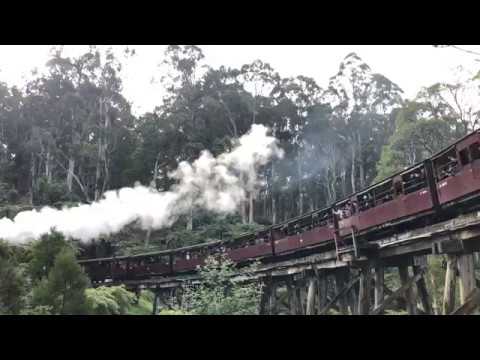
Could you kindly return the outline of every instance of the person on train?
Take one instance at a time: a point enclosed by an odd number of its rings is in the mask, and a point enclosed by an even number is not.
[[[448,161],[449,161],[446,168],[446,172],[448,176],[453,176],[456,168],[457,162],[456,158],[450,155],[449,157],[448,155]]]

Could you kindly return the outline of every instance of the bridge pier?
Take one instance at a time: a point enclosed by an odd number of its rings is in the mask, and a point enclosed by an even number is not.
[[[374,279],[374,306],[377,307],[384,301],[384,268],[383,264],[378,264],[375,266]]]
[[[425,272],[424,275],[417,281],[416,286],[417,284],[418,295],[422,304],[423,310],[425,314],[429,315],[433,314],[432,308],[431,299],[428,293],[427,287],[426,285],[425,276],[427,276],[427,270],[428,272],[427,266],[423,267],[418,265],[413,265],[413,272],[414,276],[420,274],[422,268]]]
[[[317,280],[314,276],[310,276],[308,282],[308,289],[307,300],[306,311],[306,315],[314,315],[315,309],[315,302],[316,294],[318,293],[317,286]]]
[[[365,315],[369,314],[370,308],[371,281],[371,271],[372,265],[370,261],[367,261],[361,265],[360,282],[358,300],[358,315]]]
[[[346,285],[347,279],[347,273],[348,269],[346,268],[340,268],[335,271],[335,293],[339,293],[341,290]],[[343,315],[348,315],[347,298],[347,294],[345,294],[338,299],[340,313]]]
[[[159,299],[159,295],[158,291],[154,291],[154,297],[152,309],[152,315],[156,315],[157,313]]]
[[[476,287],[476,283],[474,265],[474,259],[473,254],[462,254],[457,257],[458,270],[460,281],[459,287],[460,293],[460,298],[461,304],[465,303],[467,298],[470,294]]]
[[[417,315],[417,302],[415,289],[415,285],[413,282],[405,291],[405,296],[407,311],[409,315]],[[400,265],[398,268],[401,284],[402,286],[406,286],[410,278],[409,273],[409,269],[408,265]]]
[[[327,302],[327,292],[328,288],[327,277],[325,271],[320,271],[318,272],[317,281],[317,314],[320,314],[321,310],[326,306]]]

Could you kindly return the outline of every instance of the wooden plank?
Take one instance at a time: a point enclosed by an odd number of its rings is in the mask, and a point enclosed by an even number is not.
[[[339,297],[343,296],[346,293],[359,281],[360,277],[359,275],[353,278],[341,291],[336,294],[324,308],[320,311],[319,315],[324,315],[332,306],[332,305],[336,303]]]
[[[464,303],[461,306],[451,313],[451,315],[465,315],[472,314],[480,305],[480,290],[476,286],[465,299]]]
[[[416,298],[415,293],[412,286],[407,287],[407,288],[405,292],[405,296],[407,311],[409,315],[416,315],[417,313]],[[408,266],[398,266],[401,283],[403,285],[407,283],[409,278],[408,270]]]
[[[457,256],[457,263],[460,281],[460,300],[462,304],[465,303],[468,294],[469,294],[475,289],[476,283],[474,265],[474,261],[473,254],[464,254]]]
[[[372,283],[371,264],[368,262],[362,266],[360,276],[358,303],[358,315],[367,315],[370,309],[371,287]]]
[[[391,294],[391,295],[384,299],[384,301],[373,309],[369,314],[376,315],[380,314],[397,299],[403,296],[408,289],[412,287],[415,283],[417,281],[423,276],[423,270],[420,270],[417,274],[412,277],[407,279],[402,286]]]
[[[456,268],[457,260],[457,256],[449,254],[447,257],[447,268],[445,278],[445,282],[443,302],[443,315],[449,314],[453,311],[455,304],[456,277],[456,273],[457,267]]]

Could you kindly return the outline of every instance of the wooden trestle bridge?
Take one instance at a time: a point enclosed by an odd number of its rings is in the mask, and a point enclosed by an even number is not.
[[[410,314],[472,314],[480,304],[480,290],[477,286],[478,281],[475,276],[474,263],[475,252],[480,251],[480,211],[475,211],[453,219],[368,242],[366,246],[354,246],[348,251],[339,253],[335,250],[321,251],[304,255],[294,256],[287,260],[260,265],[255,272],[245,275],[240,268],[236,276],[239,280],[252,281],[261,281],[264,285],[260,314],[273,314],[284,313],[302,315],[328,314],[332,308],[341,314],[381,314],[393,304],[399,304]],[[179,276],[157,277],[144,280],[122,281],[121,283],[134,290],[148,289],[154,292],[155,296],[153,310],[155,314],[160,303],[168,304],[168,300],[180,295],[178,290],[185,281],[194,282],[200,281],[199,275],[177,275]],[[446,271],[443,300],[439,305],[428,292],[427,281],[433,280],[429,273],[427,257],[442,256],[446,259]],[[400,287],[396,289],[389,289],[384,282],[386,270],[394,268],[393,276],[398,276]],[[456,292],[457,282],[459,288],[460,304],[456,304]],[[287,301],[280,302],[280,293],[286,294]],[[278,311],[283,305],[284,311]],[[119,284],[114,281],[111,285]]]

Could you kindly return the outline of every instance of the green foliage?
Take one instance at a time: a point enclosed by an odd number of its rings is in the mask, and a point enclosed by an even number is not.
[[[68,194],[68,190],[65,182],[55,181],[50,181],[44,177],[40,177],[37,183],[37,190],[35,194],[35,202],[45,205],[54,205],[58,203],[66,201],[69,199]]]
[[[19,267],[14,258],[13,253],[8,245],[0,240],[0,314],[18,314],[24,305],[24,297],[26,293],[26,279],[21,267]]]
[[[66,248],[72,249],[62,234],[54,231],[50,233],[42,236],[40,240],[33,242],[30,253],[31,259],[28,266],[29,273],[34,282],[39,280],[43,277],[47,276],[54,264],[57,255]]]
[[[0,181],[0,205],[10,204],[18,201],[19,200],[19,196],[18,192],[11,184]]]
[[[412,102],[407,102],[404,108],[400,109],[397,114],[396,121],[396,128],[395,132],[389,140],[388,144],[383,147],[382,153],[379,161],[377,165],[377,176],[375,180],[379,181],[393,174],[419,162],[433,155],[453,142],[456,138],[456,134],[454,129],[449,121],[439,118],[432,117],[424,118],[426,111],[424,104]]]
[[[127,313],[129,315],[152,315],[153,301],[154,294],[151,292],[147,290],[141,292],[139,297],[138,298],[138,302],[130,306]]]
[[[237,315],[258,314],[259,304],[261,293],[261,287],[258,283],[246,284],[241,284],[233,280],[232,276],[237,272],[233,263],[226,255],[214,257],[212,256],[207,258],[204,266],[200,269],[199,273],[202,279],[202,284],[194,286],[190,284],[183,287],[182,305],[180,310],[191,314],[204,315]],[[247,269],[250,271],[254,270],[255,265]]]
[[[135,294],[127,290],[124,285],[120,286],[116,286],[108,287],[104,286],[86,289],[86,298],[90,314],[99,315],[125,315],[135,300]]]
[[[33,290],[33,297],[32,302],[33,306],[43,305],[44,306],[51,306],[53,314],[83,314],[87,313],[88,309],[85,292],[89,282],[87,277],[76,260],[73,250],[64,247],[55,258],[54,264],[49,273],[48,278],[42,278],[38,283]]]

